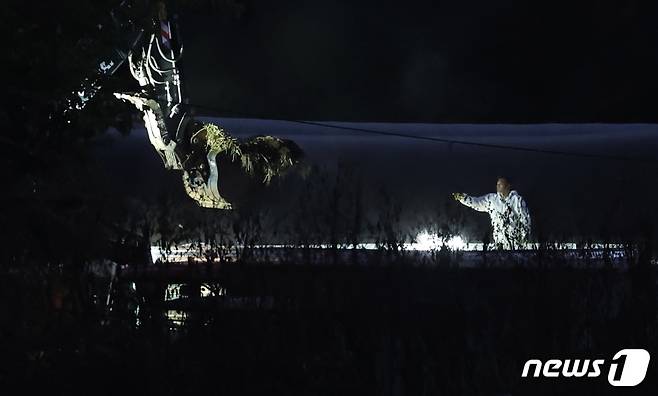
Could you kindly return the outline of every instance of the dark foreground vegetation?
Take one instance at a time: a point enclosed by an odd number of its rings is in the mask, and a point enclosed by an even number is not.
[[[92,283],[74,282],[80,288],[51,301],[44,279],[21,280],[22,274],[2,277],[1,299],[12,302],[3,306],[1,378],[3,389],[17,389],[22,395],[44,390],[49,394],[177,394],[394,395],[479,394],[490,395],[521,394],[604,394],[614,390],[606,381],[607,368],[601,378],[521,379],[521,372],[526,359],[606,358],[606,367],[615,352],[624,348],[643,348],[658,354],[657,298],[655,268],[640,265],[624,271],[616,269],[532,269],[518,268],[454,269],[431,266],[414,267],[403,261],[378,267],[223,264],[214,280],[204,284],[221,293],[201,299],[197,297],[200,280],[188,281],[182,298],[164,302],[165,278],[123,280],[115,288],[111,313],[88,296],[100,291]],[[650,394],[658,387],[656,365],[650,364],[646,380],[632,394]],[[163,315],[171,309],[186,310],[187,320],[174,324]]]

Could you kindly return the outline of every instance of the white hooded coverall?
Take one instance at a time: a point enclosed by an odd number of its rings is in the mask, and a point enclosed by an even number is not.
[[[493,237],[496,247],[509,250],[522,248],[523,245],[528,239],[531,227],[531,218],[524,199],[513,189],[505,199],[500,193],[492,193],[477,197],[465,195],[458,201],[467,206],[481,212],[487,212],[490,216],[493,229]]]

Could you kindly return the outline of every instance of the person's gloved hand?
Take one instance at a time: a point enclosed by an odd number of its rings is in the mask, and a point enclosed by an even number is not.
[[[462,199],[464,199],[465,195],[466,194],[460,193],[452,193],[452,198],[457,201],[461,202]]]

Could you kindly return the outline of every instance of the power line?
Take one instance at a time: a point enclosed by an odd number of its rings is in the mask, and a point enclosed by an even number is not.
[[[658,164],[658,159],[650,158],[629,157],[612,155],[588,153],[564,151],[526,147],[495,144],[458,140],[427,136],[409,134],[405,133],[380,131],[366,128],[345,126],[313,121],[294,120],[279,118],[269,118],[252,114],[240,113],[228,111],[215,107],[188,103],[187,105],[193,108],[208,110],[222,114],[231,114],[235,116],[264,120],[280,121],[327,128],[373,134],[384,136],[405,138],[418,140],[429,141],[446,144],[456,144],[491,149],[517,151],[544,154],[607,160]]]

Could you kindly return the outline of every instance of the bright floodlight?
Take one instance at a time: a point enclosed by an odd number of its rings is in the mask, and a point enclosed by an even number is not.
[[[460,235],[457,235],[447,239],[446,244],[450,250],[464,250],[467,248],[467,244],[465,243],[463,239]]]
[[[447,238],[442,238],[435,234],[430,233],[427,231],[421,231],[416,237],[416,242],[409,246],[411,250],[430,251],[428,250],[439,249],[445,244],[450,250],[463,250],[467,248],[467,245],[461,236],[457,235]]]

